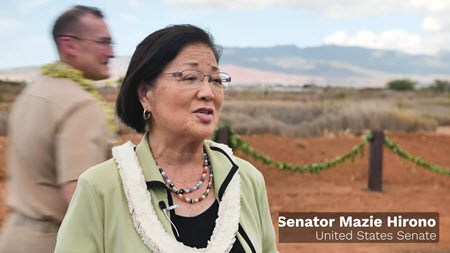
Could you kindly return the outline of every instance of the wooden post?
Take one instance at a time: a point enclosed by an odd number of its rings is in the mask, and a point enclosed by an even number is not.
[[[218,143],[222,143],[228,145],[229,145],[229,138],[230,134],[228,128],[222,127],[224,128],[220,128],[217,133],[217,141]]]
[[[373,138],[370,141],[370,148],[369,167],[368,190],[375,191],[383,191],[382,186],[382,173],[383,153],[384,135],[383,131],[372,131]]]

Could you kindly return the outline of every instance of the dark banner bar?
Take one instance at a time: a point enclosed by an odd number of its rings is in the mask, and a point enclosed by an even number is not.
[[[376,212],[372,213],[366,212],[344,212],[336,213],[312,212],[308,213],[296,212],[280,212],[278,220],[279,238],[280,243],[439,243],[439,213],[431,212]]]

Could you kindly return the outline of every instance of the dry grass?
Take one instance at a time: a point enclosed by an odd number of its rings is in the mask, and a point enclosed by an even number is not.
[[[362,89],[364,90],[328,88],[321,91],[291,92],[268,91],[243,91],[227,90],[225,96],[219,123],[231,125],[238,133],[247,135],[269,133],[287,137],[315,137],[330,134],[354,134],[358,135],[372,129],[412,132],[426,130],[433,130],[439,125],[450,125],[450,93],[439,92],[394,92],[377,89]],[[10,85],[2,89],[4,102],[0,102],[0,135],[6,135],[7,115],[11,104],[23,87]],[[98,90],[113,108],[118,89],[111,87],[105,87]],[[134,131],[119,122],[119,134],[135,133]]]
[[[450,100],[448,95],[437,96],[426,93],[387,94],[376,91],[376,94],[360,94],[353,92],[343,96],[336,96],[336,92],[329,94],[319,94],[308,98],[299,93],[296,101],[292,94],[287,95],[290,99],[286,99],[277,94],[273,100],[266,99],[267,95],[260,97],[250,95],[246,101],[242,96],[228,96],[222,109],[220,124],[229,124],[239,133],[248,135],[255,134],[270,133],[287,137],[312,137],[321,136],[327,133],[348,134],[360,134],[370,129],[375,130],[382,129],[386,130],[410,132],[435,130],[436,126],[450,124]]]

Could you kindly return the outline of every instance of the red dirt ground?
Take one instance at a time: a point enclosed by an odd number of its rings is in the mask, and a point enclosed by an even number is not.
[[[355,163],[348,162],[342,165],[317,174],[302,174],[295,172],[283,172],[272,166],[265,165],[238,151],[237,155],[251,162],[264,174],[266,182],[273,223],[277,226],[278,212],[358,212],[440,212],[440,242],[436,244],[383,244],[379,243],[353,244],[278,244],[279,252],[418,252],[450,252],[450,181],[448,176],[442,176],[413,165],[409,162],[400,158],[388,150],[384,149],[383,180],[383,186],[384,192],[374,192],[363,190],[367,187],[368,163],[368,147],[366,146],[366,156],[356,159]],[[256,136],[243,136],[255,149],[276,160],[302,165],[323,161],[346,152],[354,145],[360,142],[360,138],[354,137],[335,137],[304,139],[290,139],[269,135],[258,135]],[[427,133],[416,133],[412,134],[398,133],[388,133],[388,136],[413,155],[421,156],[425,160],[447,168],[450,167],[450,136],[445,134]],[[0,137],[0,212],[5,213],[4,196],[5,178],[2,174],[5,170],[5,153],[8,140],[4,137]],[[135,144],[141,139],[136,136],[122,136],[122,140],[131,138]],[[4,216],[0,215],[0,224]],[[279,231],[275,225],[277,235]]]
[[[384,192],[372,192],[363,190],[367,187],[368,176],[368,155],[356,160],[354,164],[350,162],[317,174],[302,174],[295,172],[282,172],[272,166],[268,166],[245,155],[238,154],[252,163],[264,174],[266,182],[272,217],[275,226],[277,224],[278,212],[380,212],[440,212],[440,243],[434,244],[278,244],[279,252],[450,252],[450,181],[448,176],[439,175],[416,166],[385,149],[384,153],[383,174],[383,186]],[[301,139],[288,139],[267,135],[243,137],[252,147],[276,160],[299,164],[309,164],[328,159],[348,151],[354,145],[360,142],[360,138],[348,137]],[[427,161],[446,167],[450,167],[450,157],[447,153],[450,149],[450,136],[431,133],[406,134],[402,133],[390,133],[388,136],[413,155],[421,156]],[[369,154],[367,145],[365,154]]]

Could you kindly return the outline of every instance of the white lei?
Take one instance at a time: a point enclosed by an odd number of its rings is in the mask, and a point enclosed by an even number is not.
[[[122,179],[124,190],[127,200],[130,213],[134,222],[134,227],[141,237],[146,246],[153,252],[164,252],[168,253],[175,252],[229,252],[233,246],[238,228],[239,223],[240,203],[240,177],[238,173],[235,173],[227,188],[219,205],[218,216],[214,230],[206,248],[194,248],[186,246],[177,240],[170,234],[165,231],[162,224],[159,220],[151,203],[151,196],[147,188],[144,176],[134,149],[135,145],[130,142],[124,144],[113,148],[112,153],[115,160],[118,165],[119,173]],[[207,144],[211,146],[220,146],[216,143],[213,143],[208,141]]]

